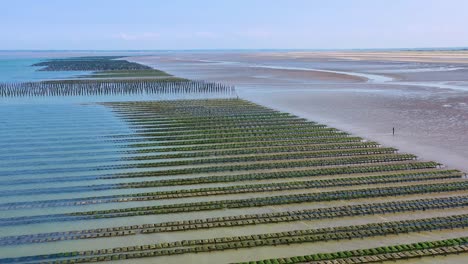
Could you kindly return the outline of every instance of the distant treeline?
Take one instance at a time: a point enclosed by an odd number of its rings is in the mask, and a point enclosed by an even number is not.
[[[151,70],[151,67],[136,63],[123,60],[118,60],[119,56],[95,56],[91,57],[81,57],[62,59],[55,59],[34,64],[31,66],[40,66],[45,67],[38,70],[40,71],[111,71],[134,70]]]
[[[198,94],[221,95],[233,98],[236,94],[234,87],[218,83],[201,81],[168,81],[148,80],[144,81],[136,80],[131,81],[93,80],[82,80],[75,82],[38,82],[16,83],[0,83],[0,97],[26,97],[49,96],[79,96],[114,95],[155,95],[159,94],[163,95],[178,94]]]

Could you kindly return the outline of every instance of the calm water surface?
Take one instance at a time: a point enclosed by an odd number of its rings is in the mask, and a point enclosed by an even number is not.
[[[166,97],[142,96],[120,96],[49,98],[0,98],[0,237],[44,233],[151,223],[176,220],[173,215],[147,216],[86,220],[63,218],[59,221],[50,221],[40,216],[54,214],[168,204],[175,203],[171,200],[134,202],[130,203],[102,203],[79,206],[33,206],[29,208],[11,208],[12,205],[26,204],[33,205],[46,200],[82,199],[87,197],[121,195],[153,191],[170,190],[185,188],[174,186],[139,189],[113,189],[114,184],[142,181],[138,178],[122,179],[97,179],[100,176],[133,171],[143,171],[152,169],[134,169],[116,168],[112,166],[141,163],[146,161],[130,161],[123,159],[143,154],[128,153],[138,148],[128,146],[134,143],[145,142],[145,138],[134,137],[135,130],[129,127],[127,123],[114,114],[111,109],[98,102],[179,99],[196,98],[201,95],[170,95]],[[165,235],[155,235],[136,237],[105,238],[105,245],[102,239],[67,241],[21,245],[0,246],[0,258],[16,257],[61,252],[153,243]],[[0,56],[0,82],[22,82],[69,78],[88,73],[86,72],[55,72],[37,71],[38,67],[30,66],[45,59],[24,57],[18,58]],[[202,217],[197,213],[189,214],[189,219]],[[119,134],[119,142],[111,137]],[[23,223],[22,219],[32,219]]]
[[[0,57],[0,82],[21,82],[36,81],[68,78],[75,77],[86,74],[91,72],[81,71],[37,71],[43,67],[30,66],[34,64],[43,61],[43,59],[19,58],[4,58]]]

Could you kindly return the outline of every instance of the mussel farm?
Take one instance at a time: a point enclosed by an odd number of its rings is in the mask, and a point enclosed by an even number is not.
[[[223,95],[227,97],[235,97],[235,87],[211,82],[182,80],[178,81],[168,80],[120,80],[120,81],[104,79],[105,80],[78,80],[55,82],[57,81],[39,82],[13,83],[0,83],[0,97],[46,97],[55,96],[59,97],[66,96],[95,96],[118,95],[160,95],[193,94],[204,95],[208,94],[213,95]]]
[[[0,84],[0,98],[137,94],[220,94],[224,99],[199,99],[109,102],[100,103],[7,105],[0,107],[3,127],[0,132],[0,263],[83,263],[111,261],[121,263],[245,263],[263,264],[296,263],[366,263],[405,260],[409,263],[425,259],[458,261],[468,250],[468,183],[465,173],[432,161],[421,160],[416,156],[330,127],[237,98],[234,87],[210,82],[180,80],[79,80],[68,82],[51,82]],[[95,60],[92,70],[147,70],[126,61],[89,57],[86,66]],[[59,60],[42,64],[48,70],[67,68],[82,69],[82,62]]]

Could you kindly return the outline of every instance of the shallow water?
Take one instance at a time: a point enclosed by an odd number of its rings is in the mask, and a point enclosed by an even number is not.
[[[1,203],[63,199],[181,189],[224,186],[247,183],[221,183],[201,185],[156,187],[152,188],[95,190],[88,186],[140,181],[143,179],[96,179],[96,176],[128,171],[132,169],[108,169],[100,171],[89,170],[89,168],[113,164],[129,164],[121,158],[136,156],[123,152],[134,148],[127,148],[125,143],[110,142],[106,136],[131,134],[135,131],[105,107],[93,102],[153,99],[146,97],[103,97],[97,98],[78,97],[74,98],[28,98],[5,100],[0,98],[0,192],[18,192],[48,188],[69,188],[70,192],[0,196]],[[401,88],[397,85],[389,87],[372,83],[356,84],[356,78],[347,83],[343,80],[352,67],[339,61],[310,63],[297,61],[289,62],[285,66],[275,58],[269,58],[262,64],[268,67],[248,67],[253,71],[262,68],[246,81],[242,73],[230,70],[239,68],[239,63],[231,63],[227,60],[216,64],[211,61],[195,60],[195,64],[183,62],[167,67],[203,78],[224,78],[227,71],[230,79],[241,83],[239,93],[242,97],[309,118],[339,126],[343,120],[333,118],[336,114],[346,113],[345,122],[363,124],[359,116],[369,119],[370,125],[385,127],[385,121],[374,120],[371,115],[356,110],[356,105],[375,110],[385,106],[388,100],[408,100],[408,104],[427,95],[427,90]],[[410,213],[353,217],[252,226],[208,229],[193,231],[122,237],[0,247],[0,256],[9,257],[77,250],[109,248],[120,246],[149,244],[168,241],[228,236],[366,223],[466,213],[466,208]],[[286,211],[375,202],[384,202],[401,200],[466,195],[461,192],[448,192],[354,200],[307,203],[158,215],[150,215],[130,217],[38,223],[23,225],[0,226],[0,236],[30,234],[118,226],[247,214]],[[131,263],[217,263],[299,255],[348,249],[372,247],[378,245],[397,244],[401,242],[421,241],[466,235],[466,231],[454,230],[371,238],[362,240],[316,243],[289,246],[267,247],[175,256],[127,261]],[[0,218],[54,214],[78,211],[133,207],[229,199],[240,199],[306,192],[305,189],[279,192],[239,194],[152,201],[100,204],[81,206],[36,208],[0,211]],[[319,83],[309,78],[276,76],[269,70],[300,70],[304,68],[321,69],[321,74],[339,73],[342,79],[326,86],[308,86]],[[370,65],[357,64],[356,72],[366,72],[381,62]],[[188,178],[194,175],[152,177],[146,180]],[[202,73],[193,71],[204,65],[210,65],[208,71]],[[284,181],[280,180],[252,181],[247,184]],[[224,175],[228,172],[202,174],[196,176]],[[402,65],[396,64],[384,67],[394,69]],[[320,192],[334,188],[310,190]],[[334,189],[346,189],[355,187],[340,187]],[[405,109],[410,117],[414,113]],[[386,113],[375,112],[380,117]],[[330,104],[338,99],[338,104]],[[72,191],[75,187],[80,191]]]
[[[91,189],[90,185],[108,186],[112,184],[141,181],[141,179],[97,179],[96,176],[131,171],[144,171],[153,169],[115,169],[103,166],[143,163],[149,161],[127,161],[123,159],[144,154],[133,154],[125,152],[136,148],[127,148],[125,143],[109,141],[109,135],[132,135],[135,130],[129,127],[127,123],[115,115],[108,107],[92,102],[102,100],[118,101],[129,99],[123,96],[113,98],[50,98],[27,98],[10,100],[4,99],[5,104],[0,105],[0,122],[2,126],[0,133],[0,182],[3,183],[0,188],[0,197],[1,203],[22,202],[90,197],[108,195],[131,194],[142,192],[194,188],[199,186],[182,187],[174,186],[137,189]],[[64,221],[0,226],[0,232],[3,236],[39,233],[149,223],[176,220],[181,216],[167,215],[151,215],[147,216],[86,220],[77,219],[70,221],[63,217]],[[84,206],[36,208],[0,211],[0,220],[16,217],[25,217],[93,210],[101,210],[154,205],[173,204],[172,200],[158,200],[127,203],[106,203]],[[100,240],[92,241],[81,240],[44,244],[35,244],[24,246],[16,246],[0,247],[0,256],[4,257],[87,249],[99,247],[103,247]],[[106,247],[133,244],[141,244],[147,240],[137,237],[106,240]],[[195,217],[201,218],[206,214],[200,213],[189,213],[186,217],[190,219]],[[29,190],[36,191],[41,189],[47,190],[44,194],[24,193]],[[51,193],[51,188],[63,189],[60,193]],[[195,197],[178,202],[204,200]],[[188,177],[184,176],[167,177],[163,176],[157,179]],[[89,170],[94,167],[102,167],[99,171]],[[67,181],[73,176],[80,181]],[[217,200],[218,196],[207,199]],[[142,100],[137,97],[130,100]],[[221,186],[234,184],[230,183]]]
[[[43,61],[43,59],[19,58],[5,58],[0,57],[0,82],[23,82],[36,81],[57,79],[61,79],[75,77],[91,73],[86,71],[38,71],[43,67],[30,66],[34,64]]]

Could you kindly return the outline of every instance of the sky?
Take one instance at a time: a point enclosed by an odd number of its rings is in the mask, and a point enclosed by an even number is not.
[[[154,50],[167,49],[171,50],[188,49],[334,49],[464,47],[468,46],[468,1],[464,0],[191,0],[7,0],[0,0],[1,11],[0,20],[0,50]]]

